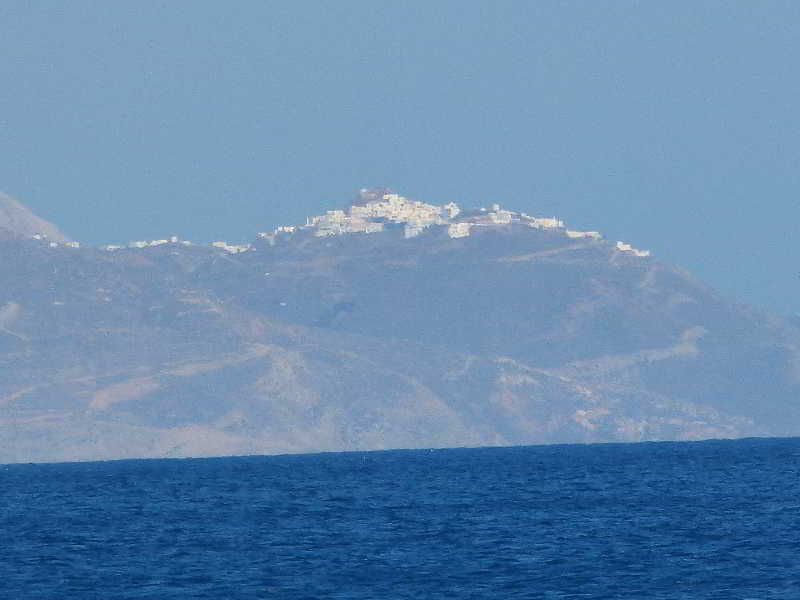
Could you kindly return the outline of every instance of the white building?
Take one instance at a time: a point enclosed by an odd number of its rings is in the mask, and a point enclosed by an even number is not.
[[[345,210],[329,210],[323,215],[308,217],[303,227],[285,226],[276,228],[273,233],[258,233],[259,237],[274,245],[278,233],[292,233],[310,228],[315,236],[322,237],[352,233],[377,233],[385,230],[387,224],[403,224],[405,238],[416,237],[430,226],[447,226],[448,235],[453,238],[469,236],[472,226],[488,227],[521,223],[537,229],[565,229],[564,222],[556,218],[534,217],[504,209],[498,204],[491,205],[491,209],[481,208],[479,214],[469,216],[456,223],[457,218],[464,215],[462,209],[454,202],[440,206],[412,200],[384,189],[361,189],[360,200]],[[603,239],[599,232],[581,232],[569,230],[565,234],[572,238]]]
[[[242,245],[228,244],[224,241],[214,241],[211,246],[222,249],[228,253],[235,254],[243,252],[250,250],[253,247],[249,244]]]
[[[460,238],[469,236],[472,223],[466,222],[461,222],[459,223],[453,223],[448,226],[448,234],[450,238]]]
[[[621,241],[616,242],[616,249],[619,251],[629,253],[635,256],[640,257],[646,257],[650,256],[650,250],[640,250],[633,247],[629,244]]]
[[[446,204],[442,207],[444,211],[447,216],[447,218],[452,219],[456,217],[461,211],[460,207],[454,202],[449,202],[451,203]]]
[[[548,218],[528,217],[527,219],[530,227],[540,229],[547,229],[564,228],[564,222],[555,218],[556,217]]]
[[[602,236],[599,232],[595,231],[575,231],[567,229],[565,233],[569,237],[575,239],[584,238],[588,238],[596,240],[601,240]]]
[[[489,218],[493,224],[509,224],[512,222],[513,212],[501,209],[500,209],[499,205],[494,204],[492,211],[488,213]]]

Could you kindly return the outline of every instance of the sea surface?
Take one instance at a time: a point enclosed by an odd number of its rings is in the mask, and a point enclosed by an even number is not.
[[[403,599],[532,598],[540,599],[800,599],[800,438],[724,441],[375,452],[285,456],[0,466],[0,599]]]

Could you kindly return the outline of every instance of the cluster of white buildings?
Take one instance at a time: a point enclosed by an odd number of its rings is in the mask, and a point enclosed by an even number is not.
[[[153,247],[168,244],[192,245],[192,242],[186,240],[182,240],[177,236],[172,236],[168,239],[164,239],[145,241],[133,241],[128,244],[128,248],[140,248]]]
[[[229,244],[223,241],[214,241],[212,244],[213,247],[219,248],[230,254],[236,254],[248,251],[253,249],[253,246],[250,244]]]
[[[461,238],[469,236],[473,228],[520,223],[539,229],[564,229],[563,221],[553,218],[536,217],[503,209],[497,203],[489,209],[482,208],[476,211],[464,211],[454,202],[439,206],[411,200],[401,195],[383,190],[371,190],[363,189],[357,202],[345,210],[331,210],[322,215],[307,218],[306,224],[302,226],[279,227],[272,231],[258,233],[259,237],[273,243],[283,234],[288,234],[303,230],[311,230],[315,236],[322,237],[352,233],[377,233],[393,226],[402,226],[405,238],[413,238],[432,226],[446,227],[450,238]],[[597,232],[569,232],[570,237],[602,238]]]
[[[80,242],[70,241],[62,242],[48,241],[46,234],[36,233],[31,236],[32,239],[42,241],[47,241],[50,248],[55,248],[61,246],[71,248],[80,248]]]
[[[127,248],[136,249],[140,249],[160,246],[168,244],[178,244],[186,246],[193,245],[190,241],[181,239],[177,236],[172,236],[166,239],[132,241],[128,243]],[[124,249],[125,246],[114,244],[108,244],[101,247],[103,250],[110,251],[114,251]]]
[[[322,215],[307,218],[305,226],[279,226],[271,232],[259,232],[258,237],[274,245],[281,236],[291,235],[301,231],[308,231],[319,237],[333,236],[351,233],[379,233],[388,228],[402,227],[405,238],[414,238],[432,226],[445,227],[449,238],[462,238],[470,236],[474,228],[501,226],[516,224],[540,230],[560,231],[569,239],[599,241],[604,238],[598,231],[579,231],[567,229],[563,221],[553,217],[537,217],[504,209],[497,203],[488,208],[464,211],[454,202],[439,206],[412,200],[387,190],[362,189],[358,201],[344,210],[331,210]],[[169,244],[191,245],[191,242],[173,236],[167,239],[129,242],[128,248],[146,248]],[[211,245],[233,255],[257,249],[250,244],[232,244],[222,241],[214,241]],[[621,241],[616,243],[616,250],[639,257],[650,256],[650,251],[633,248],[630,244]],[[107,251],[121,250],[123,246],[111,244],[101,247]],[[67,242],[60,245],[78,247],[78,242]],[[41,234],[35,234],[34,239],[46,239]],[[49,242],[54,247],[60,244]]]
[[[281,233],[293,233],[298,230],[311,229],[315,236],[323,237],[348,233],[377,233],[392,225],[403,225],[405,238],[413,238],[432,226],[442,226],[447,228],[447,234],[452,238],[461,238],[469,236],[475,227],[488,227],[502,225],[521,224],[535,229],[560,231],[571,240],[602,241],[604,236],[598,231],[579,231],[566,228],[564,221],[553,217],[537,217],[504,209],[498,204],[472,211],[464,211],[454,202],[439,206],[411,200],[400,195],[383,190],[372,190],[362,189],[359,201],[347,209],[329,211],[322,215],[308,218],[305,226],[295,227],[281,227],[270,233],[262,233],[258,235],[273,243]],[[616,242],[616,250],[638,257],[649,257],[651,252],[637,249],[624,242]]]
[[[176,235],[166,239],[134,241],[128,243],[127,248],[132,249],[141,249],[160,246],[168,244],[177,244],[185,246],[190,246],[194,244],[191,241],[179,239]],[[221,249],[228,253],[235,254],[247,251],[253,249],[252,244],[229,244],[224,241],[213,241],[210,246]],[[125,246],[114,244],[108,244],[101,247],[105,251],[115,251],[125,249]]]
[[[439,206],[410,200],[398,194],[386,192],[381,194],[368,190],[361,190],[360,202],[349,207],[347,211],[341,210],[328,211],[325,215],[311,217],[307,219],[306,227],[314,228],[314,235],[321,237],[346,233],[377,233],[383,231],[387,224],[403,225],[405,238],[414,237],[432,225],[447,225],[461,211],[455,203]]]
[[[603,240],[602,234],[596,231],[577,231],[566,228],[564,222],[554,217],[537,217],[504,209],[496,203],[489,208],[467,211],[463,210],[454,202],[439,206],[411,200],[398,194],[383,190],[361,189],[359,201],[344,210],[331,210],[322,215],[309,217],[303,226],[278,227],[275,231],[258,233],[259,237],[274,244],[281,234],[289,234],[304,230],[312,231],[315,236],[322,237],[354,233],[378,233],[391,226],[402,226],[405,238],[413,238],[432,226],[446,227],[450,238],[461,238],[469,236],[475,227],[487,227],[518,224],[541,230],[560,230],[570,239]]]

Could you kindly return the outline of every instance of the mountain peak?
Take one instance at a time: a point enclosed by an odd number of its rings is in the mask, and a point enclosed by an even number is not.
[[[0,236],[22,237],[27,238],[37,235],[43,236],[53,241],[64,242],[70,240],[55,225],[33,213],[30,209],[17,200],[0,192]]]

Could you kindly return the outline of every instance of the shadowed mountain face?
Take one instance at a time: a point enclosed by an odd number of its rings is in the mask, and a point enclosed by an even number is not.
[[[470,236],[451,237],[446,226],[432,226],[408,240],[397,227],[376,232],[318,236],[310,229],[263,238],[242,252],[172,243],[113,251],[57,246],[35,240],[0,240],[0,462],[171,456],[199,456],[337,450],[707,438],[800,434],[800,333],[793,324],[729,302],[676,268],[626,252],[601,239],[568,237],[562,229],[539,229],[512,222],[473,228]]]
[[[43,236],[55,242],[63,242],[69,240],[56,226],[32,213],[28,208],[10,196],[0,193],[0,239],[15,238],[29,238],[35,235]]]

